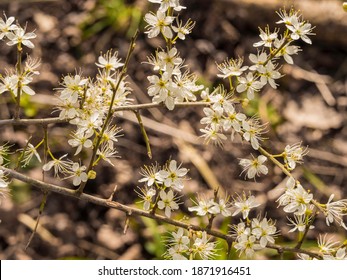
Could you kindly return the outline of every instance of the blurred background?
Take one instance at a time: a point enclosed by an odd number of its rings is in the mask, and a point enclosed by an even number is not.
[[[188,8],[180,14],[183,19],[191,18],[196,24],[192,35],[177,43],[177,48],[192,72],[198,73],[200,83],[212,88],[218,84],[216,64],[228,57],[244,56],[247,65],[249,53],[254,53],[253,43],[259,41],[258,26],[264,28],[268,23],[272,31],[278,18],[275,12],[281,8],[295,6],[314,27],[313,45],[301,44],[303,51],[293,58],[296,65],[285,65],[281,70],[284,75],[277,90],[266,87],[257,99],[252,101],[246,113],[251,115],[258,110],[261,120],[268,123],[270,141],[264,141],[265,147],[275,154],[281,152],[287,144],[293,144],[300,141],[310,149],[304,165],[296,168],[294,176],[322,202],[326,202],[332,192],[336,199],[347,198],[347,130],[346,126],[347,88],[347,14],[342,9],[342,0],[301,0],[293,1],[259,0],[192,0],[179,2]],[[141,32],[130,64],[128,81],[133,90],[134,103],[151,102],[146,92],[148,86],[147,77],[152,71],[147,64],[142,64],[161,42],[158,38],[150,40],[143,34],[144,27],[143,16],[152,7],[147,0],[86,0],[6,1],[0,0],[0,12],[15,17],[22,26],[27,25],[27,30],[37,32],[34,50],[25,49],[32,57],[41,58],[40,74],[32,85],[37,94],[29,99],[23,99],[23,117],[34,118],[57,116],[53,111],[55,104],[54,89],[59,87],[62,76],[82,69],[84,76],[94,76],[96,72],[95,62],[100,53],[111,49],[118,50],[120,57],[125,57],[130,39],[138,27]],[[204,145],[200,135],[200,120],[203,115],[201,108],[185,108],[169,112],[163,109],[151,109],[142,113],[152,148],[153,160],[149,160],[139,127],[133,115],[126,113],[117,120],[125,136],[119,139],[119,157],[114,162],[114,167],[105,164],[97,168],[98,178],[87,185],[85,192],[108,198],[115,185],[119,186],[114,200],[126,204],[134,204],[137,199],[134,190],[138,184],[140,167],[156,161],[162,165],[171,157],[190,169],[189,179],[185,184],[182,213],[175,218],[183,220],[195,192],[212,195],[212,190],[219,186],[228,194],[251,191],[263,205],[261,211],[276,221],[282,236],[276,240],[279,244],[292,245],[296,235],[289,232],[288,221],[275,203],[285,183],[285,177],[278,168],[269,165],[269,176],[252,181],[244,181],[237,159],[256,153],[238,140],[225,143],[223,148]],[[123,234],[125,216],[122,212],[101,207],[54,194],[49,194],[38,232],[26,251],[25,247],[31,234],[42,198],[42,193],[28,185],[13,181],[10,198],[2,201],[0,208],[0,259],[160,259],[165,250],[162,237],[174,228],[144,218],[132,217],[127,233]],[[40,141],[43,132],[38,126],[16,127],[2,126],[0,130],[0,141],[16,143],[19,147],[32,135],[32,142]],[[345,230],[334,226],[326,227],[324,218],[320,217],[315,223],[316,229],[308,233],[308,241],[303,245],[308,248],[316,245],[317,232],[326,232],[336,240],[342,241],[347,238]],[[68,131],[66,125],[57,125],[49,129],[55,153],[71,151],[66,138]],[[0,49],[0,73],[16,62],[16,53],[2,42]],[[3,93],[0,97],[0,119],[11,118],[11,105],[5,105],[11,99]],[[28,169],[29,176],[41,179],[40,163],[33,162]],[[221,231],[228,231],[227,224],[239,221],[237,217],[225,221],[216,219],[215,224]],[[263,251],[254,256],[259,259],[272,259],[277,257],[274,251]],[[192,219],[197,224],[207,222],[200,219]],[[238,254],[232,251],[231,258],[237,258]],[[62,184],[49,177],[50,182]],[[287,254],[285,258],[292,259],[293,255]]]

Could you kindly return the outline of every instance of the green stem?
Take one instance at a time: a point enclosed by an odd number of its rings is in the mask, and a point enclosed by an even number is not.
[[[308,219],[307,224],[305,228],[305,230],[302,235],[297,244],[295,247],[296,249],[300,249],[301,248],[304,241],[310,228],[314,221],[317,214],[317,210],[315,210],[315,211],[312,215],[312,219],[310,220],[307,218]]]
[[[29,247],[35,235],[36,234],[40,219],[43,213],[47,200],[48,192],[47,190],[43,190],[43,195],[39,209],[38,217],[37,217],[34,229],[30,236],[25,248],[25,250]],[[45,125],[43,126],[44,134],[44,140],[43,138],[45,148],[44,149],[44,164],[48,163],[47,162],[47,153],[49,152],[48,143],[48,136],[47,125]],[[45,179],[45,173],[46,172],[42,171],[42,180],[44,183]]]
[[[265,62],[263,64],[264,66],[278,54],[291,40],[289,36],[290,35],[287,35],[281,46],[277,49],[276,50],[275,52],[271,52],[269,56]]]
[[[265,148],[259,147],[259,152],[263,154],[263,155],[267,157],[277,166],[281,169],[283,173],[289,177],[293,177],[291,173],[286,169],[284,165],[280,162],[271,154],[264,149]]]
[[[139,124],[140,128],[142,134],[146,145],[147,153],[148,156],[151,160],[152,158],[152,154],[149,139],[144,126],[140,113],[137,111],[133,111],[136,116],[137,119]]]

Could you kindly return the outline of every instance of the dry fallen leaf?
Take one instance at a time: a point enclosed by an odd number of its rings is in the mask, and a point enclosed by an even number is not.
[[[287,120],[299,127],[307,127],[320,130],[324,130],[335,129],[341,127],[343,119],[341,115],[336,112],[333,108],[329,108],[322,100],[320,96],[308,96],[303,98],[301,105],[300,107],[297,102],[293,101],[289,101],[288,105],[284,110],[284,115]]]

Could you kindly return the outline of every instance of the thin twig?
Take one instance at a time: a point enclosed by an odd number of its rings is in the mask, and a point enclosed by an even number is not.
[[[61,119],[57,117],[56,118],[52,118],[30,119],[10,119],[0,120],[0,126],[5,125],[43,125],[63,123],[67,123],[71,120],[67,119]],[[113,108],[113,112],[128,111],[134,111],[143,109],[160,108],[166,107],[161,103],[143,103],[145,104],[140,104],[128,105],[120,106]],[[209,102],[201,101],[195,102],[181,102],[175,103],[175,108],[190,107],[194,107],[207,106],[211,104]]]
[[[124,205],[115,201],[111,201],[91,195],[83,193],[79,194],[74,190],[40,181],[29,177],[15,171],[2,166],[0,166],[0,170],[2,170],[12,178],[25,182],[44,191],[57,193],[66,196],[72,197],[98,205],[119,210],[127,214],[131,212],[131,215],[141,216],[153,219],[159,222],[161,222],[189,230],[200,231],[204,231],[208,234],[217,238],[224,239],[227,243],[231,242],[231,236],[229,235],[213,229],[209,229],[175,220],[168,218],[167,217],[139,209]],[[318,259],[323,258],[320,254],[306,250],[292,247],[287,247],[274,244],[267,244],[267,248],[286,251],[296,253],[302,253]]]
[[[35,222],[35,225],[27,243],[25,247],[25,251],[29,247],[37,231],[42,214],[47,201],[48,192],[47,191],[43,191],[43,195],[39,210],[39,212]]]
[[[114,113],[113,108],[116,94],[119,88],[119,87],[125,76],[127,71],[127,67],[135,47],[135,42],[137,38],[139,31],[138,33],[138,29],[135,34],[132,38],[131,41],[125,61],[125,62],[118,78],[116,85],[114,85],[111,81],[110,84],[112,88],[112,97],[110,103],[110,104],[106,118],[103,124],[100,132],[98,136],[97,137],[95,146],[93,148],[93,152],[88,166],[86,172],[89,177],[89,172],[93,170],[94,166],[94,162],[100,145],[101,145],[104,134],[105,131],[112,119],[112,117]],[[80,194],[82,193],[88,181],[82,182],[82,183],[76,191],[79,195]]]
[[[304,241],[311,226],[312,226],[316,216],[317,216],[317,209],[315,209],[313,215],[312,213],[312,218],[307,224],[305,228],[305,231],[304,231],[302,236],[295,247],[295,248],[300,249],[303,244]]]
[[[139,111],[134,111],[134,115],[135,114],[138,121],[139,126],[145,142],[147,151],[147,154],[150,159],[152,159],[152,155],[151,148],[148,136],[147,134],[140,114]]]

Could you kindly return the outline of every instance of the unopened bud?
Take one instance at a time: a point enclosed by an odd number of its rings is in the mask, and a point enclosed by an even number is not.
[[[95,179],[96,177],[96,172],[94,170],[90,170],[88,173],[88,179]]]
[[[242,107],[245,108],[247,107],[249,103],[249,99],[246,98],[242,100]]]

